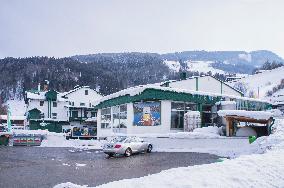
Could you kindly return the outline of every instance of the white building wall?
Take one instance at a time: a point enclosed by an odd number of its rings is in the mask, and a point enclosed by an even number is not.
[[[52,113],[57,113],[57,118],[54,120],[67,121],[68,119],[68,108],[65,106],[69,103],[65,101],[53,101],[56,102],[57,102],[57,107],[53,107],[53,102],[52,100],[51,102],[51,119],[52,117]],[[44,118],[47,119],[48,119],[48,101],[36,99],[29,99],[29,102],[27,106],[27,112],[35,108],[39,109],[43,114],[44,112]],[[44,102],[43,106],[40,106],[40,101],[44,101]]]
[[[183,80],[178,81],[169,83],[169,87],[196,91],[196,79],[198,79],[198,91],[215,93],[220,94],[221,94],[221,82],[210,76],[206,76],[204,77],[200,77],[191,79]],[[241,94],[232,88],[225,84],[222,84],[222,94],[233,95],[237,96],[241,96]]]
[[[158,134],[169,133],[170,131],[171,115],[171,102],[169,101],[161,101],[161,125],[155,126],[133,126],[134,115],[133,110],[133,105],[131,102],[132,109],[131,113],[129,117],[131,117],[131,121],[129,121],[128,132],[128,134]]]
[[[90,102],[93,106],[95,102],[96,101],[102,98],[102,95],[99,94],[94,90],[87,87],[83,87],[79,89],[66,95],[68,98],[67,100],[71,102],[74,102],[74,106],[79,107],[81,103],[85,103],[85,105],[81,107],[90,107]],[[88,92],[88,95],[85,95],[85,90],[89,91]]]

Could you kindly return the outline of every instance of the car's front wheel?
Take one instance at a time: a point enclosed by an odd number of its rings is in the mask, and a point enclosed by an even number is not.
[[[114,154],[112,153],[108,153],[110,154],[107,154],[109,158],[114,156]]]
[[[132,154],[132,150],[129,148],[128,147],[125,151],[125,154],[123,154],[127,157],[131,156]]]
[[[151,153],[151,152],[153,148],[154,147],[150,144],[149,144],[147,149],[147,153]]]

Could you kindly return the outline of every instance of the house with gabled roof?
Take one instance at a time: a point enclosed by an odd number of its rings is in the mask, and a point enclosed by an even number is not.
[[[94,104],[103,96],[96,91],[92,89],[88,86],[79,86],[70,91],[61,93],[54,90],[50,90],[42,91],[39,86],[38,90],[28,91],[25,94],[25,101],[27,105],[26,113],[28,120],[28,127],[31,129],[47,129],[53,132],[62,132],[62,129],[67,127],[74,126],[82,126],[86,125],[91,126],[96,126],[96,113],[94,110]]]

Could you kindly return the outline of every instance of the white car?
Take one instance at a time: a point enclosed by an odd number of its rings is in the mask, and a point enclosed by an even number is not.
[[[145,152],[149,153],[151,152],[153,148],[152,144],[149,143],[138,137],[130,137],[122,136],[120,137],[116,137],[109,142],[105,144],[103,148],[103,152],[111,157],[111,156],[118,155],[123,155],[127,157],[131,156],[134,153]]]

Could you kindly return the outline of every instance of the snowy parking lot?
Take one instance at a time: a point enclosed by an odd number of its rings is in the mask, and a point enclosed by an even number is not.
[[[63,182],[71,182],[82,185],[88,184],[90,186],[95,186],[124,179],[141,177],[160,172],[171,168],[205,164],[215,162],[220,158],[216,155],[193,153],[153,152],[155,153],[138,154],[127,158],[123,157],[111,158],[107,158],[105,154],[97,150],[93,150],[73,148],[43,147],[0,147],[0,187],[7,188],[11,187],[44,188],[49,188],[54,186]]]
[[[151,187],[163,188],[182,187],[219,187],[234,187],[238,188],[245,187],[284,187],[284,181],[283,175],[284,171],[284,164],[283,160],[284,156],[284,120],[276,120],[274,133],[266,137],[261,137],[252,144],[250,150],[251,154],[241,156],[234,159],[229,159],[222,161],[224,162],[184,167],[176,168],[163,171],[159,173],[138,178],[129,179],[113,182],[99,186],[101,188],[110,188],[117,187],[130,188],[134,187],[138,188]],[[75,188],[87,187],[77,185],[70,182],[57,185],[56,188],[68,187],[69,188]],[[239,145],[240,149],[243,146]],[[170,143],[163,143],[167,145]]]
[[[282,160],[284,156],[284,120],[276,120],[274,133],[267,137],[261,137],[251,144],[249,144],[248,138],[231,138],[220,136],[209,130],[190,133],[177,133],[166,135],[140,135],[144,140],[152,143],[154,147],[153,153],[136,155],[129,158],[121,158],[107,159],[101,150],[105,140],[66,140],[63,134],[44,132],[46,138],[40,147],[14,147],[10,150],[1,150],[4,163],[0,165],[1,176],[0,187],[6,187],[22,181],[29,182],[37,186],[63,188],[61,187],[77,188],[91,186],[99,186],[103,188],[120,187],[161,187],[165,188],[169,187],[242,187],[246,186],[255,187],[283,187],[284,183],[284,179],[282,175],[284,171],[284,164]],[[45,179],[41,182],[32,179],[26,180],[26,175],[36,179],[39,177]],[[19,181],[11,181],[15,173]],[[21,153],[22,158],[17,157],[17,152]],[[30,187],[26,182],[23,187]]]
[[[254,146],[250,144],[247,137],[239,138],[218,136],[217,134],[212,134],[208,135],[208,133],[200,135],[196,134],[192,135],[193,134],[181,133],[173,133],[168,135],[162,135],[164,137],[159,137],[160,135],[141,135],[144,140],[149,142],[153,144],[153,152],[191,152],[208,153],[213,154],[224,157],[234,158],[239,156],[242,154],[250,154],[252,151]],[[66,140],[62,134],[51,133],[49,132],[45,132],[47,135],[47,139],[42,141],[41,147],[70,147],[82,149],[102,149],[102,145],[107,141],[101,140],[102,141],[94,140]]]

